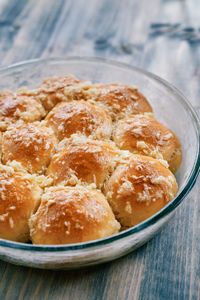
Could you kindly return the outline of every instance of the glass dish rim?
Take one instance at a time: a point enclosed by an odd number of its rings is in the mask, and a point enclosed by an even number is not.
[[[79,243],[75,244],[59,245],[37,245],[15,242],[7,240],[0,239],[0,247],[4,247],[16,249],[21,250],[45,252],[70,251],[77,250],[85,250],[93,248],[100,246],[107,245],[115,241],[122,239],[140,231],[154,224],[161,219],[166,216],[176,208],[183,200],[190,191],[194,185],[198,176],[200,169],[200,131],[199,120],[197,114],[185,96],[175,87],[169,83],[165,80],[154,74],[141,68],[104,58],[97,57],[77,56],[70,56],[66,57],[40,58],[22,61],[5,67],[0,68],[0,73],[20,67],[24,65],[38,64],[43,62],[47,62],[76,61],[83,61],[91,63],[92,62],[108,64],[112,66],[116,66],[121,68],[135,71],[147,77],[156,81],[163,86],[168,90],[176,95],[178,99],[182,101],[183,104],[191,114],[193,120],[195,124],[196,133],[198,140],[198,147],[196,154],[195,161],[190,175],[186,184],[176,197],[167,205],[161,210],[151,217],[139,224],[133,227],[123,231],[111,236],[105,238],[92,241]]]

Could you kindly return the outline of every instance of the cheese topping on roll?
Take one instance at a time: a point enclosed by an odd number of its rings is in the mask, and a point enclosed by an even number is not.
[[[92,138],[97,139],[103,139],[110,138],[112,129],[112,121],[108,113],[96,104],[92,104],[88,102],[84,101],[74,101],[70,102],[63,102],[55,106],[52,111],[48,114],[46,118],[47,126],[50,126],[54,131],[59,140],[61,140],[65,138],[69,138],[72,134],[79,133]]]
[[[117,146],[121,149],[129,150],[131,152],[149,156],[153,157],[153,158],[166,160],[169,165],[170,170],[174,173],[178,170],[182,159],[182,155],[181,146],[179,140],[175,134],[169,129],[165,126],[156,120],[155,117],[147,115],[135,115],[130,118],[120,121],[117,125],[114,131],[113,138]]]
[[[42,201],[37,213],[30,218],[31,237],[34,244],[40,244],[50,245],[55,244],[63,244],[83,242],[103,238],[118,232],[120,228],[120,224],[117,222],[111,209],[102,193],[98,191],[82,187],[52,187],[42,197]]]
[[[27,242],[29,239],[29,227],[28,222],[31,214],[35,212],[40,202],[41,190],[31,177],[25,174],[19,172],[15,172],[11,167],[0,165],[0,238],[6,239],[19,242]]]
[[[181,146],[179,140],[173,132],[154,118],[152,108],[145,96],[134,86],[119,83],[93,84],[89,82],[83,82],[71,75],[66,75],[62,77],[54,77],[45,79],[36,89],[20,88],[15,93],[10,91],[0,91],[0,238],[21,242],[30,242],[34,244],[49,245],[70,244],[100,239],[117,233],[122,229],[134,226],[155,214],[171,201],[176,196],[178,189],[177,182],[172,172],[176,172],[180,165],[182,157]]]
[[[0,131],[5,131],[9,126],[13,124],[26,122],[26,123],[33,122],[39,120],[41,120],[45,115],[45,111],[41,104],[37,101],[31,96],[23,95],[16,95],[13,93],[9,91],[1,91],[0,94]]]
[[[2,141],[2,159],[3,163],[7,164],[13,161],[19,162],[28,172],[42,174],[48,166],[54,153],[57,142],[56,138],[51,128],[42,125],[42,124],[38,122],[34,123],[20,125],[11,128],[4,133]]]
[[[157,160],[146,156],[136,155],[132,155],[132,158],[122,165],[119,165],[113,173],[105,186],[104,192],[110,204],[117,219],[123,227],[131,227],[145,220],[163,208],[169,201],[173,199],[177,192],[178,188],[175,178],[171,171],[164,166]]]

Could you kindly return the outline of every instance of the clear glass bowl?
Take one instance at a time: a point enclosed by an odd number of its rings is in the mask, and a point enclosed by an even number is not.
[[[147,98],[153,107],[155,115],[158,119],[173,130],[180,139],[182,145],[183,155],[183,161],[179,170],[176,175],[179,186],[179,191],[177,196],[165,207],[155,215],[141,223],[127,230],[106,238],[94,241],[70,245],[52,246],[40,246],[29,244],[12,242],[7,240],[0,239],[0,258],[9,262],[22,265],[41,268],[58,269],[62,268],[67,269],[77,268],[109,261],[124,255],[142,245],[155,235],[170,218],[174,212],[176,207],[181,203],[193,186],[198,175],[200,163],[200,132],[198,119],[193,109],[185,98],[178,90],[162,79],[148,72],[128,65],[101,59],[91,58],[70,57],[65,59],[41,59],[24,62],[0,69],[0,89],[8,89],[15,90],[20,87],[25,86],[32,88],[36,87],[45,77],[60,76],[70,73],[85,81],[100,82],[104,83],[115,82],[138,85],[139,89]]]

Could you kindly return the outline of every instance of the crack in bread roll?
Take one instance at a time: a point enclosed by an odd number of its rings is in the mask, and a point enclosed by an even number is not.
[[[135,115],[130,118],[120,121],[117,125],[115,129],[113,134],[113,138],[117,146],[121,149],[128,150],[131,152],[149,156],[158,159],[162,159],[166,160],[169,165],[170,170],[174,173],[177,171],[181,163],[182,158],[182,154],[181,147],[179,140],[175,134],[169,129],[161,123],[157,121],[155,117],[147,115]]]
[[[32,95],[38,99],[41,103],[45,109],[46,111],[50,111],[56,104],[62,101],[66,100],[66,98],[64,94],[64,88],[68,86],[72,86],[76,85],[81,82],[74,76],[72,75],[67,75],[63,77],[56,77],[48,78],[44,79],[42,84],[36,89],[32,90],[30,90],[26,88],[22,88],[18,90],[18,94]]]
[[[145,220],[163,208],[168,202],[174,198],[178,191],[178,187],[174,176],[169,169],[165,167],[157,160],[146,156],[138,155],[132,155],[131,159],[125,163],[117,167],[105,186],[104,192],[111,206],[116,217],[124,227],[131,227]]]
[[[98,141],[90,140],[86,138],[82,138],[76,140],[68,141],[66,143],[63,150],[55,154],[49,166],[47,174],[51,176],[54,180],[54,184],[75,185],[79,183],[86,184],[94,184],[94,187],[101,188],[104,182],[108,177],[110,173],[114,170],[115,164],[116,166],[115,160],[117,157],[119,151],[111,143],[102,141]]]
[[[152,113],[152,107],[142,93],[140,93],[136,87],[114,83],[103,85],[91,85],[89,88],[88,84],[84,86],[83,84],[73,87],[65,88],[65,93],[66,97],[73,99],[78,99],[78,98],[87,100],[91,100],[95,101],[104,107],[110,114],[114,120],[122,119],[123,118],[135,114],[143,113],[147,112]],[[82,87],[82,94],[80,91],[80,87]]]
[[[10,91],[1,91],[0,94],[0,129],[1,131],[5,131],[9,126],[16,123],[17,122],[23,123],[24,122],[33,122],[39,120],[41,120],[45,115],[45,111],[41,104],[32,97],[27,95],[16,95]]]
[[[17,163],[20,163],[21,167],[31,173],[36,173],[40,174],[44,173],[50,162],[51,158],[55,152],[55,149],[57,141],[52,129],[44,126],[38,122],[34,122],[36,123],[24,124],[13,127],[8,130],[3,134],[2,143],[2,159],[3,163],[7,164],[12,163],[13,167],[16,162]]]
[[[40,201],[41,190],[38,186],[33,180],[30,175],[28,176],[19,172],[15,172],[11,167],[0,165],[0,238],[6,239],[19,242],[24,242],[28,241],[29,237],[29,230],[28,221],[32,213],[34,213],[39,205]]]
[[[93,104],[83,101],[73,101],[71,102],[63,102],[56,105],[47,116],[45,120],[47,125],[47,126],[51,126],[59,140],[66,138],[68,138],[73,134],[79,133],[92,138],[101,139],[109,138],[111,136],[112,126],[112,120],[107,112],[97,105]]]
[[[118,232],[120,228],[120,224],[117,222],[111,209],[102,193],[97,191],[82,187],[53,187],[48,189],[46,193],[42,197],[41,205],[35,214],[31,217],[29,222],[30,226],[30,231],[32,242],[35,244],[43,244],[47,245],[76,243],[99,239],[113,234]]]

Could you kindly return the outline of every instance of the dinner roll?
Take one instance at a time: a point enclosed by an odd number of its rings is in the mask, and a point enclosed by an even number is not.
[[[63,77],[55,77],[44,79],[43,83],[37,88],[33,90],[29,90],[26,88],[19,89],[18,92],[20,94],[27,94],[32,95],[38,99],[42,104],[46,111],[49,111],[59,102],[66,100],[66,98],[64,95],[64,88],[68,86],[72,86],[77,84],[81,82],[78,79],[72,75],[67,75]]]
[[[0,129],[1,131],[5,131],[11,124],[16,124],[16,122],[32,122],[37,120],[41,120],[45,115],[45,113],[44,109],[41,104],[32,97],[31,96],[19,95],[16,96],[15,94],[9,91],[0,91]]]
[[[69,94],[69,98],[77,99],[79,95],[79,97],[86,100],[92,100],[97,102],[104,107],[104,109],[108,110],[114,120],[119,119],[135,114],[147,112],[152,112],[152,109],[146,98],[140,93],[136,87],[120,84],[114,83],[103,85],[91,85],[90,87],[82,85],[82,94],[79,90],[80,85],[71,88],[71,87],[65,89],[66,98]]]
[[[41,190],[31,178],[31,177],[21,173],[16,172],[11,168],[6,166],[0,165],[0,238],[6,239],[19,242],[26,242],[29,238],[29,230],[28,221],[31,215],[37,208],[40,202],[40,198]]]
[[[115,158],[118,152],[116,148],[112,144],[107,142],[90,140],[85,138],[81,138],[74,141],[69,141],[65,146],[63,150],[59,152],[54,156],[48,169],[48,175],[52,176],[55,184],[61,183],[65,185],[75,185],[80,182],[90,184],[94,183],[97,188],[101,187],[115,166]]]
[[[136,225],[156,213],[172,200],[178,189],[175,177],[171,172],[175,172],[180,166],[182,154],[180,142],[173,132],[155,119],[152,113],[152,109],[144,95],[140,93],[136,87],[118,83],[96,84],[89,82],[83,82],[71,75],[60,77],[46,78],[36,89],[20,88],[14,93],[8,90],[0,91],[0,238],[22,242],[30,241],[35,244],[56,245],[84,242],[106,237],[119,232],[120,228],[124,229]]]
[[[128,150],[132,152],[153,157],[159,159],[163,159],[167,161],[170,169],[173,173],[176,172],[180,165],[181,164],[182,156],[181,146],[179,140],[175,134],[169,129],[165,126],[156,120],[153,116],[147,115],[135,115],[130,118],[120,121],[116,127],[113,135],[113,139],[119,148]]]
[[[78,83],[75,85],[73,85],[65,87],[64,90],[65,99],[69,101],[74,100],[86,100],[86,101],[92,98],[91,96],[92,96],[91,92],[91,88],[97,87],[100,85],[93,84],[89,81],[86,81]]]
[[[2,133],[0,131],[0,164],[1,162],[2,148]]]
[[[33,123],[24,124],[13,127],[6,131],[3,136],[2,143],[2,160],[4,164],[14,161],[20,163],[22,167],[26,169],[29,173],[43,173],[46,168],[49,164],[52,156],[55,151],[56,138],[51,128],[46,127],[38,122]]]
[[[42,197],[41,205],[35,214],[30,219],[30,230],[32,242],[35,244],[50,244],[48,245],[57,244],[65,244],[82,242],[99,239],[113,234],[118,232],[120,228],[120,224],[116,221],[111,209],[102,193],[97,191],[82,187],[53,187],[48,189]]]
[[[78,133],[94,138],[98,139],[109,138],[111,134],[112,128],[112,122],[110,117],[108,113],[103,109],[97,105],[89,103],[85,101],[74,101],[70,102],[65,102],[57,104],[47,116],[46,118],[47,126],[51,126],[59,140],[61,140],[64,138],[69,138],[73,134]]]
[[[138,155],[132,155],[132,158],[125,163],[117,167],[105,186],[105,194],[111,206],[116,217],[124,227],[131,227],[145,220],[163,208],[169,201],[173,199],[176,194],[178,189],[175,177],[174,176],[169,169],[164,166],[157,160],[146,156]]]

